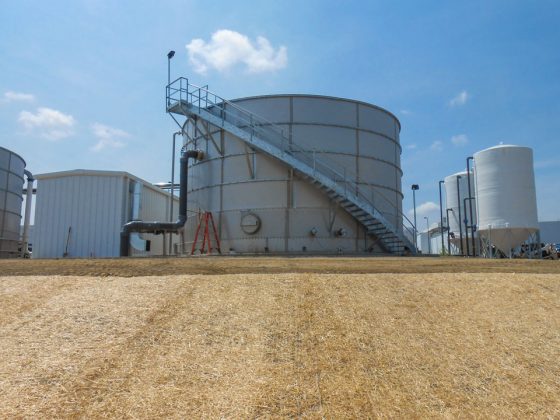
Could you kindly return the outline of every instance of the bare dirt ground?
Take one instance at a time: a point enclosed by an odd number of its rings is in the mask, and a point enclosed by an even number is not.
[[[560,265],[553,261],[496,261],[432,258],[225,258],[161,259],[0,261],[0,418],[26,417],[225,418],[294,417],[321,418],[422,417],[455,417],[560,418]]]
[[[262,257],[203,257],[181,258],[136,258],[98,259],[0,260],[0,276],[40,275],[109,276],[151,276],[185,274],[229,274],[252,273],[256,274],[289,273],[352,273],[356,274],[375,273],[428,273],[453,272],[482,273],[486,272],[499,273],[552,273],[560,274],[560,262],[548,260],[458,258],[454,257],[445,258],[437,257],[433,258],[365,257],[360,258],[344,257]]]

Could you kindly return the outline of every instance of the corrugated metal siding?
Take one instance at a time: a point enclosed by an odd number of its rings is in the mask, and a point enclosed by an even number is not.
[[[33,253],[33,258],[56,258],[64,256],[68,234],[68,228],[72,227],[68,249],[68,257],[118,257],[120,248],[120,232],[123,224],[130,220],[131,212],[130,182],[138,182],[143,183],[140,216],[143,221],[167,221],[169,212],[168,201],[169,195],[146,182],[125,172],[80,171],[72,172],[38,175]],[[163,235],[144,235],[144,239],[152,240],[150,252],[133,252],[133,255],[163,255]],[[174,202],[174,220],[178,214],[178,198]],[[179,242],[178,235],[173,235],[173,243]]]
[[[560,243],[560,221],[546,221],[544,222],[539,222],[540,236],[541,242],[546,243],[556,243],[556,244]]]
[[[141,207],[140,214],[141,220],[148,221],[169,221],[169,194],[163,191],[144,184],[142,191]],[[142,234],[143,238],[151,241],[151,247],[150,252],[142,253],[133,250],[133,255],[163,255],[163,235]],[[176,197],[174,201],[173,221],[177,220],[178,212],[178,200]],[[168,254],[173,252],[173,244],[178,243],[179,239],[178,235],[173,235],[172,242],[172,246],[171,250],[167,249]],[[166,247],[169,243],[169,238],[166,234]]]
[[[118,256],[119,252],[120,229],[122,225],[122,204],[124,176],[75,175],[56,178],[38,179],[33,258],[55,258],[64,256],[69,227],[72,227],[68,249],[69,257],[109,257]]]

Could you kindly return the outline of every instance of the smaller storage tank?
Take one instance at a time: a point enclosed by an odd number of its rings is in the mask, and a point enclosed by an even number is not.
[[[537,208],[533,164],[533,153],[531,148],[511,145],[499,145],[474,154],[476,189],[478,205],[479,223],[479,234],[509,256],[511,249],[520,245],[538,230]]]
[[[449,221],[449,226],[451,237],[450,242],[460,250],[461,246],[460,238],[462,238],[462,242],[464,253],[467,247],[466,238],[465,219],[467,220],[469,240],[470,244],[471,226],[477,223],[476,207],[474,198],[475,196],[474,179],[472,170],[469,175],[472,201],[472,212],[473,220],[470,219],[469,194],[469,181],[467,177],[467,172],[465,171],[448,176],[444,179],[446,196],[446,209],[451,209],[448,211]]]
[[[24,178],[25,162],[20,156],[0,146],[0,258],[9,258],[19,256],[21,213]]]

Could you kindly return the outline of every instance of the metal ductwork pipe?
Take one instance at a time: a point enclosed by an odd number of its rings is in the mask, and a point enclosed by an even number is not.
[[[193,158],[200,161],[203,157],[203,152],[198,150],[182,150],[180,162],[180,181],[179,214],[176,222],[165,222],[153,221],[149,222],[139,221],[131,221],[123,225],[120,236],[120,256],[128,256],[129,252],[130,234],[134,232],[159,234],[165,232],[176,233],[185,225],[187,218],[187,197],[188,175],[188,159]]]
[[[21,257],[29,257],[28,245],[29,243],[29,230],[32,200],[33,190],[33,186],[34,178],[32,173],[28,170],[24,170],[24,173],[27,178],[27,188],[26,201],[23,232],[22,237]]]

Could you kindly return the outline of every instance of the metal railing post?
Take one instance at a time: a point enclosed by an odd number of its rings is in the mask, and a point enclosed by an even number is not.
[[[254,132],[253,117],[251,113],[250,118],[250,119],[249,123],[250,121],[251,133],[251,142],[253,142]]]
[[[313,172],[315,175],[316,171],[316,151],[317,150],[313,149]]]

